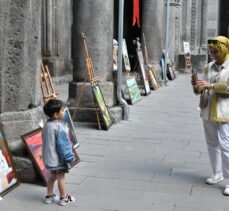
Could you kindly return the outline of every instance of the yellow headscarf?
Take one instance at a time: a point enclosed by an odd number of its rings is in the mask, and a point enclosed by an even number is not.
[[[214,44],[212,43],[211,43],[207,45],[215,48],[221,52],[221,61],[220,61],[222,65],[229,57],[229,39],[226,37],[222,36],[218,36],[210,40],[215,40],[220,41]]]

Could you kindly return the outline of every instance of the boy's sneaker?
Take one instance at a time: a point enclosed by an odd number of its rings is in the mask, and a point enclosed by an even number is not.
[[[68,204],[72,203],[76,200],[75,199],[73,196],[67,195],[65,197],[61,197],[59,203],[59,205],[64,206]]]
[[[59,200],[59,197],[54,194],[50,195],[47,195],[44,200],[45,205],[46,204],[50,204],[56,202],[60,201]]]
[[[210,184],[211,185],[215,184],[223,180],[224,179],[222,173],[217,173],[215,174],[210,177],[206,179],[206,184]]]

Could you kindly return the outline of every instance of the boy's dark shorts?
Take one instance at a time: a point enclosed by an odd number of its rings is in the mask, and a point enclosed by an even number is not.
[[[57,175],[58,174],[70,173],[69,172],[67,169],[60,169],[58,170],[50,170],[51,174]]]

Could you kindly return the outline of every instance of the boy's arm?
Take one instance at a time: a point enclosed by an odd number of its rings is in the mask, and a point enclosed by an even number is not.
[[[66,133],[65,131],[61,130],[60,130],[57,135],[57,148],[59,155],[65,159],[67,161],[72,161],[76,158],[75,157],[72,151],[72,145],[69,138]]]

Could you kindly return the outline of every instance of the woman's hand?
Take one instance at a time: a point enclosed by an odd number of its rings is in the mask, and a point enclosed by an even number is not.
[[[212,85],[207,81],[202,80],[198,80],[197,83],[197,87],[200,89],[211,89],[212,87]]]
[[[196,75],[192,74],[191,78],[191,82],[192,86],[196,86],[197,84],[197,80]]]

